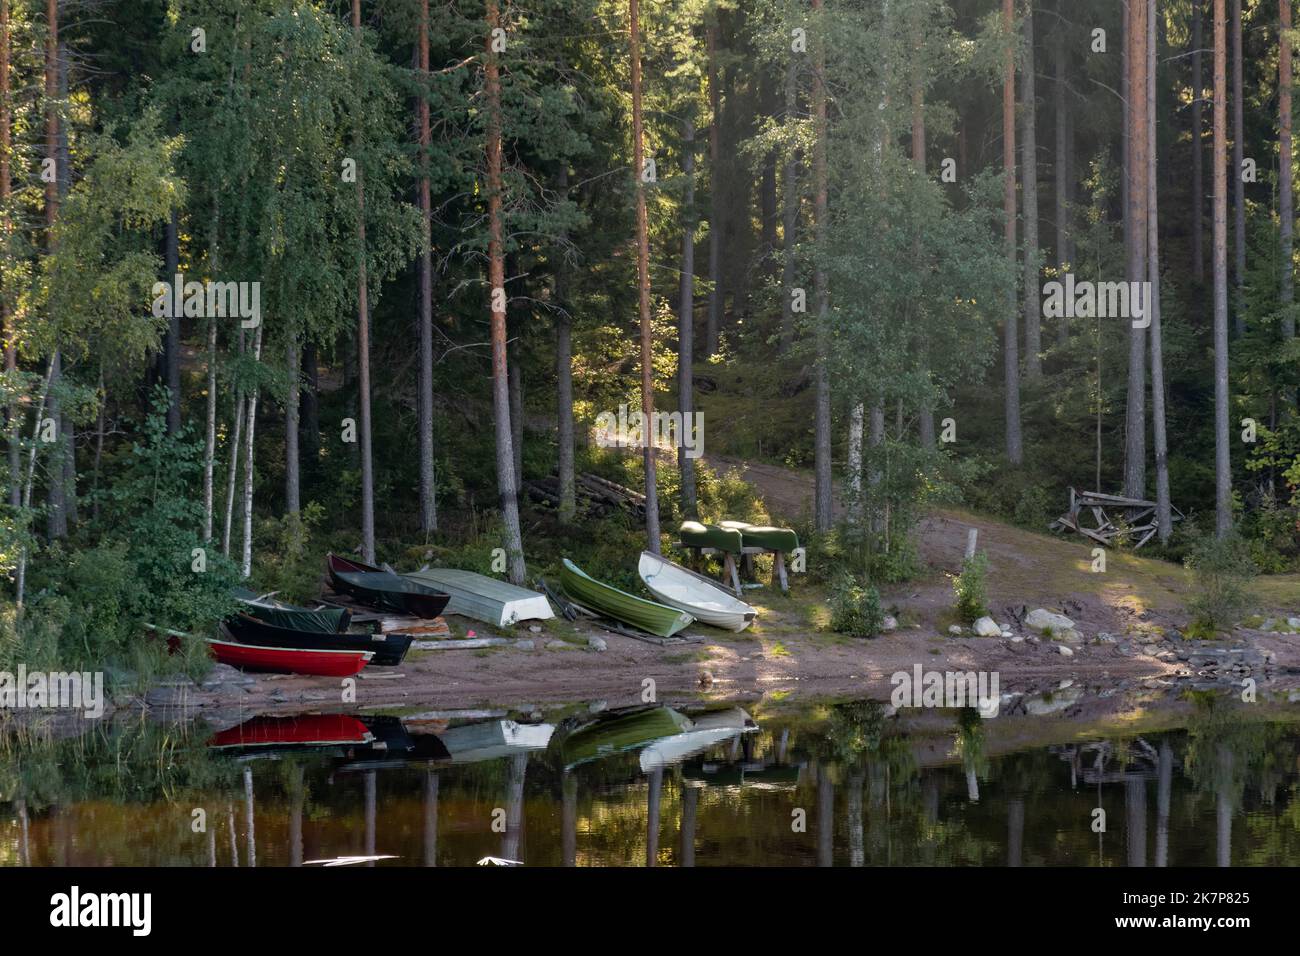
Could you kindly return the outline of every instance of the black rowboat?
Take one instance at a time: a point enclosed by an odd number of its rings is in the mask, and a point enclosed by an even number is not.
[[[352,612],[344,608],[308,608],[283,602],[268,596],[262,596],[243,588],[234,588],[233,595],[241,604],[241,612],[256,618],[265,623],[278,627],[310,632],[342,633],[348,630]]]
[[[345,632],[311,632],[269,624],[250,615],[241,613],[225,622],[226,630],[239,643],[254,646],[300,649],[373,651],[372,665],[395,666],[402,662],[413,640],[411,635],[397,633],[375,634],[360,634]]]
[[[428,619],[436,618],[443,612],[451,597],[433,588],[422,585],[391,572],[380,570],[330,553],[327,557],[327,566],[331,582],[336,590],[351,596],[360,603],[381,609]]]

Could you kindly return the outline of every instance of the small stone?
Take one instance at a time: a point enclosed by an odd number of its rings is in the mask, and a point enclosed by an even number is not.
[[[1070,657],[1074,656],[1074,651],[1068,646],[1061,644],[1057,646],[1057,648],[1060,654],[1065,657]]]
[[[515,647],[522,650],[531,650],[535,649],[535,642],[531,640],[525,639],[516,642]]]
[[[1096,643],[1105,644],[1114,644],[1118,642],[1114,635],[1107,632],[1099,632],[1096,636],[1095,641]]]
[[[1073,630],[1075,626],[1073,621],[1064,615],[1054,613],[1042,608],[1036,608],[1025,617],[1025,626],[1040,633],[1051,632],[1053,636],[1058,636],[1060,632]]]
[[[977,636],[984,637],[994,637],[1001,636],[1001,629],[991,617],[985,616],[975,620],[973,627],[974,632]]]
[[[591,649],[602,652],[607,650],[607,643],[603,638],[593,635],[588,638],[588,645]]]
[[[570,646],[566,641],[556,639],[548,641],[546,644],[547,649],[558,650],[567,648]]]
[[[951,625],[948,629],[948,633],[955,635],[959,635],[963,633],[963,629],[957,625]]]
[[[1018,642],[1020,638],[1013,636],[1013,632],[1009,629],[1003,629],[1001,632],[1001,636],[1005,639],[1011,639]]]
[[[899,625],[897,619],[890,615],[886,615],[883,620],[881,627],[882,632],[890,632],[896,630]]]
[[[532,633],[540,633],[543,629],[537,625],[530,625],[528,630]]]

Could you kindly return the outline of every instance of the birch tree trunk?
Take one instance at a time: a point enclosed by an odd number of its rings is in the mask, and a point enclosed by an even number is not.
[[[1213,0],[1214,62],[1213,137],[1213,247],[1215,419],[1216,533],[1221,539],[1232,529],[1231,470],[1229,443],[1228,320],[1227,309],[1227,241],[1226,44],[1225,0]]]
[[[487,105],[487,176],[489,239],[489,284],[491,295],[491,333],[493,364],[493,394],[497,473],[509,580],[516,585],[523,585],[526,574],[518,509],[516,481],[509,410],[502,198],[502,124],[499,67],[492,45],[494,31],[501,26],[497,0],[486,0],[487,36],[485,42],[485,97]]]
[[[286,458],[285,481],[285,506],[287,515],[296,515],[300,514],[300,465],[299,442],[301,360],[301,349],[296,332],[290,331],[286,348],[286,373],[289,380],[285,403],[285,450]]]
[[[207,382],[203,496],[204,500],[204,525],[203,538],[205,542],[211,541],[213,535],[214,519],[214,481],[216,438],[217,376],[217,326],[215,316],[208,319],[207,340],[208,349],[207,364]]]
[[[1024,32],[1026,64],[1022,76],[1022,119],[1023,131],[1022,154],[1022,196],[1025,237],[1023,302],[1025,329],[1025,376],[1031,386],[1041,383],[1041,322],[1040,259],[1038,225],[1035,62],[1034,53],[1033,4],[1030,0],[1025,11]]]
[[[695,128],[693,114],[683,119],[682,140],[682,168],[685,184],[682,208],[683,228],[678,316],[678,379],[679,409],[682,419],[683,437],[690,432],[693,415],[694,286],[695,204]],[[679,441],[678,458],[680,476],[682,512],[689,517],[695,517],[698,510],[696,491],[695,459],[688,455],[684,441]]]
[[[638,0],[629,0],[632,117],[633,121],[633,166],[636,179],[636,216],[640,330],[641,401],[644,450],[646,525],[648,551],[660,554],[660,542],[655,449],[653,439],[654,405],[647,212],[643,168],[642,86]]]
[[[1005,40],[1003,59],[1003,155],[1004,177],[1004,239],[1005,251],[1011,271],[1015,272],[1017,263],[1016,230],[1015,88],[1015,57],[1014,0],[1003,0],[1002,24]],[[1020,400],[1020,375],[1016,283],[1013,278],[1007,293],[1006,314],[1004,329],[1004,406],[1007,459],[1013,465],[1020,465],[1023,459]]]
[[[1053,87],[1054,107],[1054,203],[1056,264],[1059,273],[1063,274],[1071,261],[1070,244],[1070,219],[1068,203],[1068,171],[1069,167],[1067,137],[1068,112],[1067,67],[1065,37],[1066,24],[1061,16],[1062,0],[1057,0],[1056,9],[1058,21],[1053,31],[1053,56],[1055,72]],[[1069,343],[1069,319],[1063,315],[1057,320],[1057,342],[1060,347]]]
[[[52,254],[55,248],[54,230],[57,219],[61,192],[59,154],[58,70],[59,50],[58,27],[58,0],[46,0],[47,30],[44,69],[44,94],[46,159],[55,160],[56,176],[45,185],[45,209],[47,253]],[[47,531],[49,538],[54,539],[66,536],[65,487],[62,477],[62,455],[53,456],[47,499],[48,508]],[[58,395],[61,379],[61,357],[57,349],[51,358],[48,397],[49,416],[57,423],[62,419]]]
[[[248,578],[251,574],[253,539],[253,516],[254,444],[256,417],[259,394],[258,388],[254,387],[247,400],[247,417],[244,430],[244,484],[242,501],[243,517],[243,543],[241,567],[243,577]],[[263,323],[259,323],[254,335],[253,352],[254,361],[260,361],[260,353],[262,342]]]
[[[167,432],[173,436],[180,430],[180,346],[182,309],[180,303],[174,303],[168,323],[165,339],[164,357],[166,384],[168,389]],[[165,229],[165,281],[172,282],[179,269],[179,213],[174,209],[167,221]]]

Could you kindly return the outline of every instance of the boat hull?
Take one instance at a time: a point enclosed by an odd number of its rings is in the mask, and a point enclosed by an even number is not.
[[[359,563],[330,554],[327,558],[327,566],[331,582],[336,590],[351,596],[360,603],[379,609],[430,619],[440,616],[450,600],[450,596],[390,572],[379,570],[355,570]]]
[[[640,577],[654,597],[664,604],[684,611],[705,624],[737,632],[742,631],[754,621],[757,613],[753,607],[738,600],[709,579],[647,551],[642,553],[638,567]]]
[[[232,641],[208,638],[207,642],[219,662],[247,671],[300,674],[314,676],[346,677],[358,674],[373,658],[373,652],[366,651],[305,649],[248,645]]]
[[[628,624],[663,638],[669,637],[693,623],[692,616],[682,610],[637,597],[592,578],[567,559],[563,559],[560,579],[565,591],[577,604],[617,621]]]
[[[413,640],[411,635],[398,633],[370,634],[323,632],[312,632],[273,626],[244,613],[226,621],[227,631],[234,641],[243,644],[301,649],[368,651],[374,654],[371,664],[378,666],[397,666],[402,662]]]

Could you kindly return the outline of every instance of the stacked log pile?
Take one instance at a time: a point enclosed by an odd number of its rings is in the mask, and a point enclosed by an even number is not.
[[[579,510],[598,518],[606,517],[621,510],[638,521],[644,521],[646,514],[645,496],[641,493],[591,473],[582,473],[576,479],[575,492]],[[558,477],[548,476],[541,479],[532,479],[525,482],[525,490],[530,499],[539,504],[551,508],[558,508],[560,502]]]

